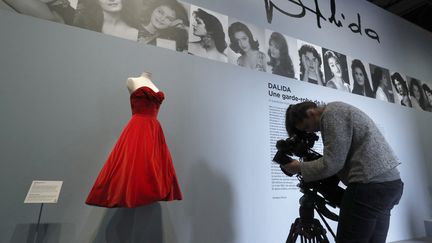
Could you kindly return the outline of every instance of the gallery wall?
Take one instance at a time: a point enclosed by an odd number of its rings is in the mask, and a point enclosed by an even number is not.
[[[275,10],[271,24],[267,19],[265,1],[188,1],[183,4],[189,24],[180,27],[188,31],[187,49],[200,38],[193,33],[194,20],[193,11],[200,8],[218,18],[225,33],[226,47],[221,55],[199,55],[190,55],[177,38],[166,37],[149,44],[64,24],[15,13],[10,7],[0,11],[2,38],[0,106],[2,111],[0,144],[2,148],[1,190],[4,194],[1,213],[5,219],[0,224],[1,242],[21,242],[34,236],[34,225],[37,220],[39,205],[23,204],[24,198],[32,180],[63,180],[64,184],[59,202],[44,208],[42,221],[48,242],[140,242],[150,239],[155,242],[284,242],[290,225],[297,216],[299,191],[286,185],[295,183],[293,178],[282,178],[272,162],[274,140],[286,136],[276,124],[281,122],[280,112],[297,97],[324,102],[343,101],[359,107],[374,119],[402,163],[399,168],[405,184],[405,194],[393,213],[388,240],[395,241],[424,235],[423,220],[431,218],[431,156],[429,152],[431,114],[425,107],[403,107],[390,76],[398,71],[409,86],[414,78],[431,87],[432,73],[429,67],[432,62],[431,34],[366,2],[354,1],[335,1],[339,20],[342,12],[346,19],[342,28],[322,19],[318,28],[316,15],[309,11],[301,18],[289,17]],[[159,115],[184,195],[184,201],[158,203],[134,209],[106,209],[85,205],[84,201],[105,160],[130,116],[129,97],[125,84],[126,78],[139,76],[143,71],[151,71],[155,84],[167,94]],[[240,67],[239,54],[232,51],[228,28],[235,22],[245,23],[259,42],[259,51],[264,54],[266,70]],[[351,64],[354,59],[362,60],[371,87],[377,65],[387,76],[389,94],[393,94],[394,103],[352,93],[354,85]],[[293,66],[293,77],[274,73],[269,62],[270,37],[273,32],[280,32],[286,41]],[[305,43],[314,46],[322,60],[323,86],[301,81],[300,57],[298,51]],[[332,75],[324,57],[326,50],[333,50],[339,60],[348,92],[324,86]],[[290,2],[278,0],[273,3],[293,13],[302,9]],[[361,16],[362,35],[353,32],[346,26],[356,21],[357,13]],[[319,1],[319,8],[327,20],[331,14],[331,1]],[[367,27],[379,34],[379,42],[365,34]],[[269,96],[269,91],[278,92],[282,97]],[[313,1],[307,1],[306,5],[315,10]],[[74,9],[80,2],[70,2]],[[133,5],[141,2],[129,1]]]

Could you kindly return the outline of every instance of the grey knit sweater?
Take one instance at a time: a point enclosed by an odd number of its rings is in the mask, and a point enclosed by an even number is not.
[[[356,182],[366,183],[375,182],[381,182],[399,179],[400,177],[399,172],[396,167],[400,164],[386,140],[370,117],[357,108],[348,104],[341,102],[332,102],[327,104],[321,117],[321,134],[324,146],[323,157],[317,160],[301,163],[301,174],[306,182],[318,180],[337,174],[344,184]]]

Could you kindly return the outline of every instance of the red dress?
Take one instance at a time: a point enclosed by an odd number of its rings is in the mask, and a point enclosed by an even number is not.
[[[130,96],[132,116],[119,138],[98,176],[86,200],[86,204],[107,207],[126,207],[131,208],[152,203],[158,201],[182,200],[182,194],[177,179],[168,147],[165,140],[163,131],[157,117],[160,106],[165,97],[163,91],[156,92],[148,87],[144,86],[135,90]]]

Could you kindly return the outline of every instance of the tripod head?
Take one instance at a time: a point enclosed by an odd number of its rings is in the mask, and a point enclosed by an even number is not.
[[[314,219],[314,208],[321,215],[329,219],[334,221],[338,221],[338,215],[332,212],[328,209],[326,205],[329,205],[335,208],[338,205],[334,205],[331,201],[326,200],[326,198],[318,194],[319,192],[317,188],[312,187],[303,181],[302,176],[298,176],[300,182],[299,182],[298,186],[300,190],[304,195],[299,199],[300,207],[300,219]]]

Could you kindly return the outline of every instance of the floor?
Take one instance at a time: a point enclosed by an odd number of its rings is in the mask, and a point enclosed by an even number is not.
[[[392,243],[432,243],[432,238],[427,237],[427,238],[416,239],[408,240],[401,241],[391,242]]]

